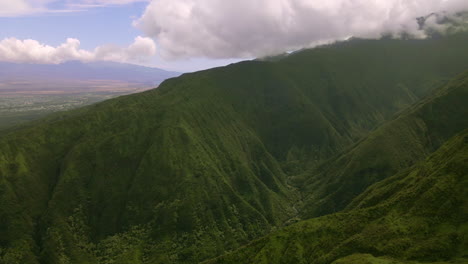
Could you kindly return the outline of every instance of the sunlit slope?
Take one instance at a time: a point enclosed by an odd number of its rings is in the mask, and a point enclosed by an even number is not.
[[[2,245],[19,250],[23,254],[29,253],[32,262],[33,254],[41,256],[46,263],[60,263],[60,257],[75,262],[96,259],[89,243],[101,241],[109,236],[137,228],[142,230],[136,239],[161,248],[163,258],[169,258],[165,245],[181,255],[180,259],[217,255],[222,249],[235,247],[238,243],[262,234],[288,217],[287,207],[289,192],[284,185],[284,176],[278,164],[268,152],[253,131],[231,112],[206,106],[210,101],[180,103],[183,98],[152,92],[118,99],[77,112],[3,137],[1,145],[2,203],[0,207],[2,218]],[[126,243],[112,240],[102,247],[118,247],[112,243]]]

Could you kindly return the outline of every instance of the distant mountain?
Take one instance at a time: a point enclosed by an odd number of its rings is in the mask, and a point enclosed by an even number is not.
[[[457,34],[444,37],[422,40],[367,40],[359,39],[302,51],[274,60],[244,62],[224,67],[188,74],[167,80],[156,89],[110,100],[68,112],[62,112],[9,131],[0,132],[0,264],[30,263],[34,264],[89,263],[98,264],[121,263],[195,263],[210,260],[215,263],[352,263],[386,263],[388,257],[403,261],[445,261],[466,258],[466,133],[466,74],[453,78],[468,69],[468,34]]]
[[[67,110],[123,95],[139,92],[157,87],[164,80],[180,75],[179,73],[166,71],[160,69],[120,63],[104,62],[84,63],[76,61],[55,65],[23,64],[0,62],[0,130],[42,117],[53,112]]]
[[[0,62],[0,83],[12,81],[36,81],[40,80],[50,82],[68,80],[90,81],[91,80],[108,80],[132,83],[138,83],[147,85],[156,86],[166,79],[178,76],[181,73],[167,71],[159,69],[129,64],[109,62],[99,62],[85,63],[77,61],[73,61],[55,65],[29,64],[23,64]]]

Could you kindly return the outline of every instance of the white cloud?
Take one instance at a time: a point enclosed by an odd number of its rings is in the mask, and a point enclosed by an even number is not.
[[[121,62],[125,62],[142,63],[147,62],[150,58],[156,54],[156,46],[154,42],[151,38],[147,38],[138,36],[133,43],[129,46],[125,48],[120,47],[115,45],[106,45],[97,47],[94,51],[94,60],[112,61]]]
[[[152,0],[141,17],[134,24],[146,34],[156,40],[163,55],[167,58],[203,57],[216,58],[240,58],[261,56],[305,47],[324,42],[347,38],[351,36],[368,37],[376,37],[383,33],[407,31],[416,32],[418,28],[415,18],[439,11],[455,11],[468,9],[468,0],[234,0],[230,1],[212,0]]]
[[[64,43],[56,47],[51,46],[40,43],[38,41],[29,39],[25,40],[19,40],[15,38],[7,38],[0,41],[0,61],[4,61],[20,63],[55,64],[63,63],[67,61],[76,60],[87,62],[94,61],[112,61],[119,62],[142,63],[147,61],[156,54],[156,45],[152,39],[138,36],[135,40],[129,47],[121,47],[113,45],[108,45],[100,46],[91,51],[80,49],[80,42],[78,39],[70,38]]]
[[[31,3],[26,0],[0,0],[0,17],[5,16],[9,16],[22,15],[30,13],[39,9],[29,4]]]

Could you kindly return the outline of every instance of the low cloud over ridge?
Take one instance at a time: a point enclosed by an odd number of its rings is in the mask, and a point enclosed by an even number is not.
[[[108,45],[100,46],[91,51],[80,49],[80,42],[78,39],[68,38],[65,43],[55,47],[43,44],[35,40],[28,39],[24,40],[19,40],[15,38],[7,38],[0,41],[0,61],[4,61],[20,63],[55,64],[57,64],[72,60],[76,60],[85,62],[98,61],[112,61],[117,62],[140,63],[144,62],[156,54],[156,45],[152,39],[138,36],[130,46],[126,47],[121,47],[113,45]]]
[[[325,42],[343,39],[351,36],[364,37],[377,37],[384,33],[398,33],[404,31],[412,33],[418,33],[417,17],[424,16],[434,12],[454,12],[468,9],[468,1],[464,0],[306,0],[241,0],[231,1],[209,0],[153,0],[148,6],[141,18],[135,21],[135,25],[147,35],[156,40],[163,56],[169,58],[205,57],[212,58],[245,58],[262,56],[306,47]]]

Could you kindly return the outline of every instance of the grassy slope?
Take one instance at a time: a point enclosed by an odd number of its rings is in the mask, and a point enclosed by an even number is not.
[[[356,199],[347,211],[300,222],[269,235],[235,252],[206,263],[332,263],[337,264],[368,263],[375,264],[382,263],[428,263],[466,263],[468,259],[468,226],[466,220],[468,216],[468,174],[468,129],[451,139],[427,159],[408,169],[374,185]]]
[[[194,262],[221,254],[263,234],[280,225],[294,213],[291,206],[296,196],[285,184],[286,178],[282,165],[289,173],[297,171],[302,161],[320,160],[351,144],[377,124],[457,72],[467,68],[466,47],[468,35],[459,35],[443,39],[423,41],[356,41],[298,53],[276,62],[248,62],[183,76],[166,82],[157,90],[120,98],[78,110],[57,115],[19,130],[2,134],[0,141],[0,263],[123,263],[148,263]]]
[[[297,183],[302,185],[303,192],[305,193],[303,217],[308,218],[333,212],[341,211],[355,197],[372,184],[388,177],[403,169],[407,168],[431,153],[450,137],[468,127],[468,109],[466,105],[468,98],[468,72],[459,76],[441,89],[437,90],[434,94],[400,114],[397,118],[385,124],[372,133],[364,140],[343,153],[336,156],[316,167],[296,179]]]

